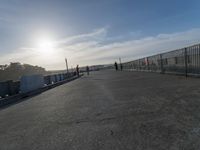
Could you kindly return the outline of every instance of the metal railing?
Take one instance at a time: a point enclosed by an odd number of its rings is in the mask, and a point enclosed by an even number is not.
[[[186,76],[191,75],[200,75],[200,44],[196,44],[196,45],[191,46],[175,50],[168,52],[155,55],[147,57],[132,61],[123,63],[123,69],[126,70],[148,71],[164,73],[168,73],[181,74]]]

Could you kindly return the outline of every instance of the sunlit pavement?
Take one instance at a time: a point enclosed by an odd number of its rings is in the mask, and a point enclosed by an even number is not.
[[[188,78],[170,75],[162,75],[154,73],[134,72],[129,72],[101,71],[99,72],[94,72],[89,76],[85,75],[84,77],[50,90],[21,102],[0,110],[0,150],[30,150],[34,149],[41,150],[45,149],[50,150],[131,150],[177,150],[200,149],[200,79],[194,78]]]

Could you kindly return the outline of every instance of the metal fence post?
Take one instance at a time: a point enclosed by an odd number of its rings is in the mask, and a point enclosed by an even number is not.
[[[185,63],[185,75],[187,78],[188,68],[188,64],[187,66],[188,61],[187,54],[187,48],[184,49]]]

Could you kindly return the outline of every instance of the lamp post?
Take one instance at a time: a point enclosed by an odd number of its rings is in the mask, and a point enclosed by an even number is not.
[[[67,73],[69,73],[68,66],[68,62],[66,57],[65,59],[66,65]]]

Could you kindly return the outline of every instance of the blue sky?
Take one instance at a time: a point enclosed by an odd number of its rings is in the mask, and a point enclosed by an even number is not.
[[[69,59],[70,66],[75,66],[76,64],[85,65],[108,63],[112,63],[121,56],[123,61],[127,61],[141,57],[150,55],[165,51],[183,47],[187,45],[195,44],[200,42],[200,22],[199,18],[200,10],[199,8],[200,4],[200,0],[122,0],[32,0],[0,0],[0,64],[3,64],[15,61],[19,61],[23,63],[28,63],[42,66],[48,69],[65,69],[64,56]],[[49,43],[46,49],[38,48],[38,42],[42,38]],[[54,45],[52,49],[49,45]]]

